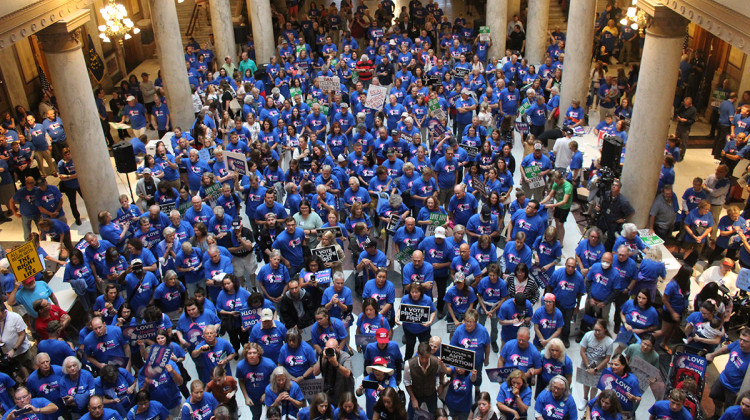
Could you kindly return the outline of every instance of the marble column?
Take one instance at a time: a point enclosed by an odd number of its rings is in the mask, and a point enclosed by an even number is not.
[[[52,82],[67,134],[67,143],[70,148],[75,165],[86,209],[94,231],[98,233],[97,213],[105,209],[113,212],[119,207],[118,198],[119,193],[113,168],[99,120],[94,97],[82,48],[82,32],[80,27],[90,19],[89,10],[81,10],[65,17],[36,34],[42,43]]]
[[[672,104],[678,75],[680,58],[688,21],[664,6],[657,6],[654,13],[654,19],[647,29],[641,64],[639,81],[634,100],[634,106],[622,175],[623,193],[636,211],[630,221],[640,228],[647,227],[650,208],[656,194],[664,148],[664,141],[667,137],[672,111]]]
[[[275,42],[272,25],[271,26],[272,17],[270,4],[270,0],[247,0],[247,6],[252,27],[253,38],[255,47],[256,64],[269,64],[271,56],[276,55],[275,46]]]
[[[27,111],[30,110],[28,99],[24,88],[25,84],[16,59],[13,46],[10,45],[0,50],[0,70],[9,96],[8,99],[13,107],[20,105],[24,107]],[[21,42],[27,42],[25,40]]]
[[[504,55],[507,35],[507,22],[506,20],[495,18],[499,16],[507,16],[508,0],[487,0],[486,11],[486,22],[489,27],[492,41],[492,46],[489,50],[488,58],[492,58],[495,57],[500,58]]]
[[[223,57],[230,56],[236,62],[237,58],[236,47],[232,22],[232,12],[229,0],[210,0],[210,6],[212,26],[214,37],[214,52],[219,61],[223,63]]]
[[[507,20],[506,24],[512,20],[514,15],[519,15],[520,17],[521,9],[521,1],[519,0],[508,0],[507,13]]]
[[[548,23],[550,0],[529,0],[526,34],[526,57],[529,63],[536,65],[542,63],[545,55],[548,37]]]
[[[569,8],[568,21],[576,24],[569,26],[565,48],[565,54],[564,67],[560,98],[560,110],[559,125],[565,120],[565,113],[572,100],[576,99],[584,106],[589,88],[589,81],[592,58],[592,42],[593,38],[596,0],[577,0],[570,3]]]
[[[189,82],[185,63],[184,52],[175,2],[171,0],[149,0],[152,18],[152,23],[160,67],[163,70],[161,74],[165,89],[173,127],[179,126],[185,130],[192,126],[195,119]]]

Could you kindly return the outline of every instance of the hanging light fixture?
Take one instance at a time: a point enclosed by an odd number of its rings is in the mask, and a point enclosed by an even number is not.
[[[115,3],[115,0],[108,0],[108,4],[100,10],[105,23],[97,28],[100,32],[99,37],[105,42],[111,42],[112,39],[118,39],[121,43],[123,39],[132,39],[131,33],[136,34],[140,32],[140,29],[135,27],[133,21],[127,16],[127,12],[125,8],[122,4]]]

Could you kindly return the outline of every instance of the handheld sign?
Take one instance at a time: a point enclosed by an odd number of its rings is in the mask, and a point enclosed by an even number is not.
[[[36,275],[44,270],[43,266],[33,242],[29,241],[19,246],[7,253],[7,258],[14,275],[17,281],[23,281]]]
[[[318,281],[319,286],[326,286],[330,284],[332,276],[332,271],[329,267],[328,269],[322,270],[315,273],[315,279],[317,283]]]
[[[471,182],[473,188],[477,191],[483,196],[487,196],[486,186],[485,185],[480,179],[476,177],[472,177]]]
[[[358,347],[365,348],[368,344],[376,342],[376,337],[373,335],[360,334],[356,334],[355,337],[355,342]]]
[[[153,378],[159,375],[169,362],[172,354],[171,348],[155,344],[150,347],[145,364],[144,370],[147,377]]]
[[[214,147],[210,147],[212,148],[204,148],[198,151],[199,157],[199,159],[205,162],[208,162],[213,158],[214,154]]]
[[[169,203],[161,204],[159,205],[160,209],[160,211],[166,214],[168,214],[173,210],[175,209],[175,202],[171,202],[173,203]]]
[[[224,151],[224,160],[225,166],[228,171],[236,172],[240,175],[248,175],[249,172],[245,155],[239,152]]]
[[[255,319],[256,311],[253,309],[243,309],[239,311],[243,329],[247,329],[251,327],[256,323],[257,323],[257,319]]]
[[[631,359],[629,365],[633,374],[638,378],[640,388],[643,393],[649,386],[649,378],[661,378],[660,370],[640,357],[634,355]]]
[[[156,322],[151,322],[138,325],[134,325],[126,326],[122,327],[122,334],[124,338],[129,340],[132,342],[140,340],[152,339],[156,337],[157,328],[158,326]]]
[[[475,352],[472,350],[465,349],[458,347],[445,344],[441,344],[441,360],[447,365],[471,371],[475,368]]]
[[[400,306],[399,317],[399,321],[406,323],[423,323],[429,321],[430,313],[430,308],[426,306],[403,304]]]
[[[469,158],[473,158],[477,155],[479,151],[478,147],[474,146],[471,146],[467,144],[462,143],[461,142],[460,147],[467,151]]]
[[[324,76],[320,76],[319,79],[319,86],[321,90],[326,91],[335,90],[333,91],[338,91],[341,89],[340,84],[340,79],[336,76],[332,77]]]
[[[457,327],[454,322],[450,321],[448,321],[446,325],[446,330],[449,334],[453,334],[456,331]]]
[[[396,254],[394,255],[394,259],[404,264],[408,264],[411,260],[411,255],[414,251],[414,249],[410,247],[407,247],[400,251]]]
[[[386,228],[386,230],[390,232],[395,234],[396,231],[400,224],[401,220],[401,218],[399,214],[393,213],[395,214],[392,214]]]
[[[307,379],[300,382],[299,385],[303,394],[306,400],[310,400],[317,394],[323,391],[323,378],[317,378],[313,379]]]
[[[387,89],[382,86],[371,85],[368,89],[367,96],[365,102],[365,107],[368,108],[378,110],[382,108],[387,96]]]
[[[335,237],[338,238],[343,237],[343,233],[341,227],[339,226],[333,226],[335,227],[321,228],[317,228],[316,231],[318,237],[322,237],[325,233],[329,231],[334,233]]]
[[[741,268],[737,278],[736,285],[739,289],[750,292],[750,269]]]
[[[516,121],[515,124],[515,130],[522,134],[528,134],[529,132],[529,124],[526,122],[520,121]]]
[[[446,223],[448,218],[448,214],[436,213],[438,212],[433,212],[429,214],[429,219],[432,223],[432,225],[436,225],[440,226]]]
[[[600,390],[610,389],[614,391],[621,403],[624,411],[631,411],[634,407],[633,402],[628,399],[627,395],[628,393],[632,394],[634,391],[631,385],[627,383],[612,372],[611,369],[608,368],[603,371],[598,383],[597,388]]]
[[[399,137],[400,139],[405,141],[410,144],[413,142],[413,136],[405,132],[401,131],[399,134]]]
[[[457,78],[463,79],[463,77],[469,74],[470,70],[466,68],[460,67],[454,67],[453,72],[454,76]]]
[[[488,42],[490,39],[490,30],[489,26],[480,26],[479,33],[479,40],[482,42]]]
[[[328,246],[320,248],[311,249],[311,252],[314,257],[319,257],[323,263],[334,263],[340,261],[339,256],[336,250],[336,247],[332,245],[333,246]]]
[[[446,130],[444,126],[440,123],[439,118],[436,117],[436,119],[430,120],[428,124],[428,130],[430,134],[434,137],[438,137],[445,133]]]
[[[516,370],[518,368],[515,366],[505,366],[507,367],[495,368],[491,368],[485,369],[486,374],[487,372],[488,377],[491,382],[500,383],[505,382],[505,381],[512,371]]]

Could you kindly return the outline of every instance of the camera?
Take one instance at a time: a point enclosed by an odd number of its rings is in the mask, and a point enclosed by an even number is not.
[[[334,356],[335,354],[335,352],[333,348],[325,348],[324,351],[324,355],[329,358]]]

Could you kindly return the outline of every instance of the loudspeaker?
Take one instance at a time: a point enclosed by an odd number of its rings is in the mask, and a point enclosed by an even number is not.
[[[112,146],[111,149],[115,160],[116,168],[119,173],[128,173],[137,171],[137,166],[133,147],[128,141],[122,141]]]
[[[616,170],[620,168],[620,163],[623,143],[621,138],[617,136],[605,136],[603,139],[602,153],[600,162],[602,167],[608,167],[611,169]]]

